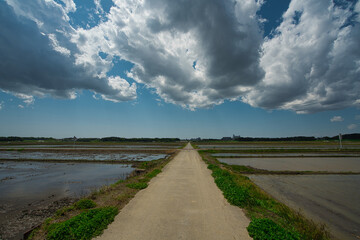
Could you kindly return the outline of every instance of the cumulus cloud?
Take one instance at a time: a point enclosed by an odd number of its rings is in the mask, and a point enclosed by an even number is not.
[[[136,98],[136,85],[125,82],[121,84],[121,87],[109,84],[111,80],[104,75],[100,73],[95,69],[85,65],[77,64],[74,56],[78,51],[76,45],[70,42],[68,35],[75,31],[69,24],[66,13],[76,9],[73,4],[73,1],[64,1],[65,5],[63,6],[51,1],[44,2],[38,1],[12,1],[8,0],[8,4],[0,0],[0,89],[9,93],[12,93],[19,98],[24,99],[25,104],[30,104],[34,102],[33,96],[43,97],[49,95],[60,98],[67,98],[72,99],[76,97],[76,91],[82,89],[86,89],[100,94],[114,101],[121,101],[132,100]],[[29,9],[32,11],[25,11]]]
[[[349,124],[347,128],[350,130],[356,129],[357,128],[357,124],[350,124],[350,126]]]
[[[94,96],[116,102],[136,99],[137,84],[144,84],[166,102],[177,104],[192,110],[222,103],[226,100],[240,100],[251,105],[268,109],[286,109],[306,113],[360,105],[360,47],[360,4],[348,1],[308,0],[292,0],[288,10],[284,13],[282,22],[271,37],[263,39],[261,26],[266,20],[256,15],[264,2],[260,0],[187,0],[181,1],[159,0],[114,0],[109,12],[105,13],[100,0],[93,0],[94,13],[101,15],[98,25],[84,28],[70,26],[70,16],[78,10],[73,0],[22,1],[18,0],[0,1],[0,89],[11,93],[42,97],[49,96],[74,99],[78,90],[86,89],[94,92]],[[115,58],[131,62],[134,66],[127,74],[132,83],[119,76],[109,76]]]
[[[292,0],[288,9],[283,15],[283,21],[277,29],[273,38],[266,38],[262,48],[263,52],[261,59],[261,65],[265,71],[265,77],[258,86],[244,96],[243,101],[255,106],[271,109],[277,108],[294,110],[299,113],[308,113],[325,110],[342,108],[355,105],[359,101],[360,91],[360,50],[359,46],[360,38],[360,27],[358,15],[359,11],[359,2],[354,11],[354,5],[353,1],[303,0]]]
[[[186,0],[181,2],[164,0],[142,1],[114,1],[114,5],[107,16],[108,20],[91,29],[79,29],[73,36],[73,42],[78,44],[81,53],[77,55],[77,63],[82,64],[97,65],[95,60],[99,50],[111,56],[118,56],[122,59],[132,62],[135,66],[127,75],[136,81],[156,90],[154,91],[167,102],[178,104],[191,109],[219,104],[225,99],[237,98],[262,79],[264,74],[259,65],[259,52],[262,38],[256,14],[260,6],[260,2],[240,0],[234,2],[215,0],[200,0],[196,1]]]
[[[345,120],[340,116],[335,116],[331,118],[330,121],[333,122],[341,122]]]

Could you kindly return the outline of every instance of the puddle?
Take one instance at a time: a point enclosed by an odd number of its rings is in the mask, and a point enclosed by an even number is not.
[[[360,157],[287,157],[275,158],[277,157],[270,158],[264,157],[262,158],[218,158],[218,161],[233,165],[242,165],[249,166],[260,169],[270,170],[277,171],[275,170],[284,171],[322,171],[345,172],[360,172]]]
[[[359,189],[360,183],[360,175],[308,175],[304,176],[264,175],[249,175],[250,179],[267,192],[280,201],[296,210],[300,210],[308,217],[317,222],[322,222],[326,224],[334,235],[339,239],[348,239],[355,240],[360,238],[360,193]]]

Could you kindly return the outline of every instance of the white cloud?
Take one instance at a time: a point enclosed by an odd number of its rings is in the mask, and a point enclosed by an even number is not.
[[[150,1],[138,1],[116,1],[107,16],[108,20],[91,29],[78,29],[71,40],[77,44],[81,53],[76,55],[76,64],[98,66],[99,62],[98,52],[102,51],[112,56],[116,56],[136,64],[128,76],[152,89],[167,102],[178,104],[187,108],[192,109],[220,104],[226,99],[235,99],[263,78],[263,72],[259,65],[259,52],[262,39],[255,12],[260,8],[261,2],[238,0],[234,4],[229,1],[207,0],[199,0],[195,3],[189,0],[181,2],[164,0]],[[192,68],[195,61],[197,68]],[[106,72],[107,68],[101,68]]]
[[[101,21],[97,26],[88,29],[74,28],[70,25],[69,12],[76,14],[77,7],[73,0],[22,1],[18,0],[8,0],[0,2],[0,61],[7,61],[7,67],[0,67],[0,89],[13,93],[40,97],[49,96],[74,99],[78,90],[87,89],[106,100],[117,102],[136,99],[137,84],[143,84],[166,102],[176,104],[192,110],[221,104],[226,100],[241,100],[251,105],[269,109],[289,109],[301,114],[359,105],[360,87],[360,17],[360,4],[349,1],[339,3],[326,0],[292,0],[273,38],[263,39],[260,26],[265,20],[256,15],[264,1],[246,0],[186,0],[182,1],[158,0],[114,0],[109,13],[104,18],[101,0],[93,0]],[[132,83],[118,76],[107,77],[112,68],[114,57],[133,63],[134,67],[126,75],[136,81]],[[105,58],[100,57],[99,52],[108,54]]]
[[[13,93],[13,95],[23,100],[23,102],[27,105],[29,105],[34,104],[35,100],[33,96],[25,94],[19,93]]]
[[[333,122],[341,122],[345,120],[340,116],[335,116],[331,118],[330,121]]]
[[[353,129],[357,128],[357,124],[351,124],[346,127],[350,130],[354,130]]]
[[[34,103],[34,96],[39,97],[52,96],[58,98],[75,99],[77,90],[86,89],[101,94],[115,101],[128,101],[136,98],[136,84],[128,85],[128,90],[124,83],[121,89],[113,88],[106,74],[112,65],[111,60],[104,60],[98,56],[94,65],[77,63],[76,55],[79,51],[76,45],[70,41],[70,37],[75,31],[69,23],[68,13],[77,10],[73,0],[64,0],[63,5],[51,0],[45,1],[29,1],[7,0],[6,2],[0,1],[0,47],[0,61],[7,63],[0,65],[0,89],[11,93],[24,100],[27,105]]]
[[[2,110],[4,106],[4,102],[2,100],[0,103],[0,110]]]
[[[341,2],[342,6],[338,6],[334,2],[326,0],[292,0],[288,9],[283,16],[283,21],[277,29],[274,37],[266,39],[263,45],[263,55],[261,59],[261,65],[266,73],[262,82],[245,96],[243,100],[251,105],[271,109],[277,108],[294,110],[299,113],[307,113],[325,110],[342,108],[355,105],[360,94],[360,50],[359,46],[360,38],[360,26],[359,21],[352,19],[352,24],[347,24],[354,15],[350,6],[344,7],[345,2]]]
[[[24,106],[20,104],[17,106],[22,109],[24,108]]]

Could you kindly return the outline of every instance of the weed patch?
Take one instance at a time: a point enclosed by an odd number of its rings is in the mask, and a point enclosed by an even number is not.
[[[107,227],[107,225],[113,221],[115,216],[118,214],[118,209],[114,207],[106,207],[102,208],[89,210],[78,215],[64,222],[51,224],[48,229],[47,239],[52,240],[62,240],[83,239],[85,240],[90,239],[101,234],[103,230]]]
[[[84,198],[86,199],[82,199],[75,203],[75,208],[78,209],[88,209],[96,207],[96,203],[93,201],[89,199]]]
[[[132,189],[139,189],[139,190],[147,188],[148,184],[145,182],[139,182],[135,183],[130,183],[125,186]]]
[[[158,175],[161,171],[160,169],[154,169],[153,171],[147,174],[146,173],[146,177],[151,179],[152,178]]]
[[[217,185],[223,192],[225,198],[232,204],[237,206],[244,207],[248,205],[255,205],[256,203],[250,194],[249,188],[245,186],[238,185],[234,180],[234,176],[227,171],[220,168],[214,165],[209,165],[209,168],[213,171],[212,175],[214,178]]]
[[[253,219],[247,228],[248,231],[250,236],[255,240],[301,240],[301,235],[298,233],[294,231],[289,231],[277,224],[273,221],[269,219]]]

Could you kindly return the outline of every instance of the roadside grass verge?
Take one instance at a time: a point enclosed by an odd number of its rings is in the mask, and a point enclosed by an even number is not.
[[[107,228],[107,225],[111,223],[119,212],[118,208],[114,207],[102,207],[104,208],[99,208],[85,211],[74,217],[67,220],[63,222],[50,224],[47,228],[47,232],[46,239],[51,240],[66,240],[81,239],[88,240],[92,238],[101,234],[103,230]]]
[[[248,230],[249,234],[256,240],[268,239],[291,240],[295,239],[308,240],[321,240],[330,239],[330,235],[325,226],[317,224],[310,220],[305,218],[301,213],[294,211],[285,205],[274,199],[256,185],[247,177],[240,174],[227,165],[222,165],[206,151],[199,151],[204,161],[208,164],[208,168],[212,171],[212,175],[215,182],[230,204],[243,208],[246,214],[251,220]]]
[[[111,223],[117,214],[136,194],[140,190],[148,186],[148,182],[159,173],[166,164],[173,159],[177,152],[173,152],[169,157],[162,159],[146,162],[138,162],[136,170],[125,180],[120,180],[108,186],[104,186],[69,206],[59,209],[52,217],[45,220],[41,226],[33,231],[27,239],[41,240],[46,239],[90,239],[95,236],[100,235],[105,228]]]

